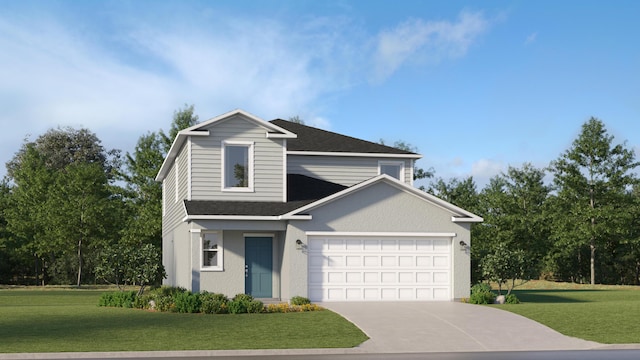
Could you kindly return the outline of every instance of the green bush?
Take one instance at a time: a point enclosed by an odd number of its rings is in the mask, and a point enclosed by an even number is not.
[[[177,293],[174,297],[175,303],[175,311],[181,313],[196,313],[200,312],[201,304],[200,299],[200,295],[197,293],[186,292]]]
[[[229,313],[234,314],[248,313],[248,308],[250,304],[254,299],[251,295],[245,294],[237,294],[228,304]]]
[[[305,297],[299,296],[295,296],[291,298],[290,303],[293,305],[306,305],[311,303],[309,299]]]
[[[260,301],[255,299],[251,301],[250,301],[247,306],[247,312],[250,313],[260,313],[264,311],[264,304]]]
[[[228,313],[228,305],[229,299],[223,294],[211,293],[205,292],[200,293],[200,297],[201,305],[200,312],[208,314],[223,314]]]
[[[520,301],[515,294],[510,294],[506,296],[505,303],[508,304],[519,304],[520,302]]]
[[[115,307],[132,308],[134,303],[136,299],[136,291],[118,291],[114,292],[103,293],[100,297],[98,305],[106,307]]]
[[[495,294],[491,290],[490,286],[488,284],[481,283],[474,285],[471,289],[471,295],[469,299],[469,303],[474,304],[492,304],[495,299]]]

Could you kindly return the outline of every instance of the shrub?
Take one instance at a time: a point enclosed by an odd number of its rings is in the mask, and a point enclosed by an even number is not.
[[[247,313],[249,305],[254,299],[253,296],[246,294],[237,294],[228,304],[228,309],[230,314],[236,314]]]
[[[200,296],[201,305],[200,312],[208,314],[223,314],[228,312],[228,305],[229,299],[225,295],[221,294],[202,292]]]
[[[506,296],[505,303],[510,304],[519,304],[520,302],[520,301],[515,294],[510,294]]]
[[[98,305],[108,307],[117,307],[132,308],[136,297],[136,291],[117,291],[113,292],[103,293],[100,298]]]
[[[491,290],[490,286],[488,284],[481,283],[474,285],[471,289],[471,295],[469,299],[469,303],[474,304],[492,304],[495,299],[495,294]]]
[[[261,301],[254,299],[247,304],[247,312],[250,313],[259,313],[264,311],[264,305]]]
[[[182,292],[175,295],[175,311],[182,313],[196,313],[200,311],[201,304],[200,297],[198,293]]]
[[[293,305],[304,305],[309,304],[311,303],[309,299],[305,297],[297,296],[295,296],[291,298],[290,303]]]

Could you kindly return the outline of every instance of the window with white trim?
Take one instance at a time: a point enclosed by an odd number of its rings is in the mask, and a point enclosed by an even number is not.
[[[201,249],[202,259],[201,270],[216,270],[220,271],[223,270],[223,241],[221,232],[203,232],[201,235]]]
[[[379,161],[379,174],[385,174],[397,179],[404,182],[404,161]]]
[[[224,142],[223,145],[222,157],[223,161],[222,172],[223,190],[232,191],[252,191],[253,187],[253,143],[228,142]]]

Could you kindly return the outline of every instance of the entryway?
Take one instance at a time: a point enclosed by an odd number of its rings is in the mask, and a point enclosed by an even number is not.
[[[251,295],[255,298],[272,298],[273,270],[273,238],[269,236],[245,236],[245,293]]]

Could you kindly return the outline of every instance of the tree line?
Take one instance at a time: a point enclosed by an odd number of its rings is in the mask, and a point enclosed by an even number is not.
[[[99,138],[88,129],[60,128],[49,130],[32,141],[26,140],[6,166],[7,174],[0,184],[0,284],[77,284],[111,283],[119,285],[145,285],[159,282],[165,275],[161,260],[162,232],[161,186],[154,179],[178,131],[198,122],[193,106],[186,106],[175,111],[168,134],[161,130],[140,136],[133,152],[124,154],[118,149],[104,149]]]
[[[161,130],[141,135],[132,154],[104,148],[96,135],[87,129],[59,128],[50,130],[33,141],[26,140],[7,165],[7,174],[0,184],[0,284],[84,284],[103,283],[144,285],[159,282],[165,274],[161,262],[162,234],[162,188],[154,179],[177,132],[197,123],[194,106],[186,106],[174,112],[168,133]],[[486,279],[502,283],[515,278],[537,278],[584,283],[635,284],[640,283],[640,183],[635,171],[639,164],[625,143],[616,144],[602,121],[592,118],[582,125],[581,131],[570,147],[544,169],[526,163],[496,176],[479,192],[472,177],[445,179],[434,177],[434,170],[416,168],[415,178],[430,179],[430,185],[422,189],[483,217],[483,223],[473,225],[471,229],[472,280],[476,282]],[[411,145],[400,141],[393,146],[415,151]]]
[[[638,166],[633,150],[626,147],[626,143],[616,143],[601,120],[592,117],[582,125],[580,133],[569,148],[545,168],[537,168],[528,162],[519,167],[509,167],[507,171],[492,178],[481,191],[477,191],[472,177],[446,181],[439,179],[433,181],[427,191],[483,217],[485,222],[472,226],[471,237],[472,278],[476,281],[486,279],[502,282],[516,278],[533,279],[537,278],[581,283],[628,284],[638,285],[640,281],[640,190],[638,176],[635,170]]]

